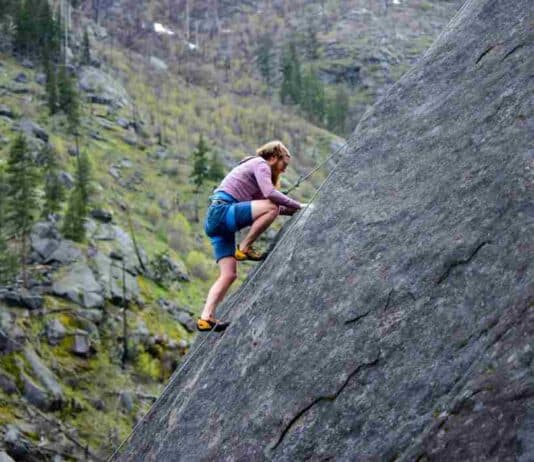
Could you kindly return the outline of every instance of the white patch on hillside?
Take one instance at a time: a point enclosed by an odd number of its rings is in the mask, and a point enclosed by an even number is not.
[[[154,31],[159,34],[174,35],[175,35],[175,32],[167,28],[160,23],[156,23],[158,22],[154,23]]]

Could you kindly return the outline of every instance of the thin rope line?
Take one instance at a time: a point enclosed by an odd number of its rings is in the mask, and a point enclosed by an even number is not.
[[[314,173],[318,170],[337,154],[345,147],[347,146],[350,140],[348,140],[341,146],[330,155],[322,162],[312,170],[305,175],[301,175],[297,181],[293,186],[288,189],[284,191],[284,194],[288,194],[295,189],[304,181],[308,178]]]
[[[130,439],[140,425],[144,422],[155,406],[158,401],[162,400],[164,396],[181,372],[214,331],[215,327],[212,328],[194,351],[190,353],[187,359],[181,366],[171,377],[158,398],[150,407],[146,413],[134,427],[128,436],[119,446],[108,460],[110,462],[113,458]],[[306,211],[302,211],[302,213],[298,214],[295,220],[269,253],[261,265],[244,284],[240,287],[238,291],[225,305],[231,305],[229,310],[225,314],[229,313],[234,305],[231,300],[237,299],[239,294],[245,290],[262,270],[271,256],[272,256],[280,245],[293,229]],[[313,195],[309,202],[308,208],[313,202],[327,181],[332,175],[339,164],[336,164],[323,181]],[[344,147],[348,145],[349,141],[339,148],[331,155],[327,159],[327,160],[340,151]],[[256,315],[251,320],[256,319]],[[325,160],[322,165],[327,162]]]

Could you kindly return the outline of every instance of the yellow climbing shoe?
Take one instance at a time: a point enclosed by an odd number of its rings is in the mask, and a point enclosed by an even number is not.
[[[213,329],[215,331],[222,331],[226,329],[230,323],[228,322],[222,322],[219,320],[206,320],[198,317],[197,324],[197,331],[209,331]]]
[[[242,251],[238,246],[235,252],[234,256],[236,260],[240,261],[249,260],[256,261],[260,261],[264,259],[266,255],[261,253],[257,252],[251,245],[247,251]]]

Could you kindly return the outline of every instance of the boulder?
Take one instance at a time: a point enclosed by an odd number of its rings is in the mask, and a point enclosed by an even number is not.
[[[127,92],[117,79],[113,78],[102,70],[94,67],[86,66],[82,66],[80,70],[79,79],[79,86],[81,90],[89,94],[89,97],[92,102],[99,104],[111,105],[119,107],[123,107],[129,105],[129,98]]]
[[[0,116],[2,116],[6,117],[10,119],[13,119],[15,116],[14,112],[7,106],[2,104],[1,106],[0,104]]]
[[[46,83],[46,75],[43,73],[37,73],[35,77],[35,82],[39,84],[40,85],[45,85]]]
[[[44,388],[40,386],[25,373],[20,373],[23,390],[22,390],[23,396],[32,404],[44,411],[50,411],[54,410],[54,399],[50,395]]]
[[[27,75],[25,73],[21,72],[16,75],[16,76],[13,80],[18,83],[27,83],[28,81]]]
[[[78,261],[60,269],[59,274],[54,274],[55,279],[51,289],[52,293],[66,298],[83,307],[90,308],[102,307],[104,303],[104,292],[102,288],[95,278],[94,274],[84,261]]]
[[[104,290],[105,297],[112,300],[114,304],[122,305],[123,301],[123,276],[124,276],[124,295],[127,301],[137,300],[140,295],[140,290],[135,276],[125,269],[124,275],[122,273],[122,263],[113,259],[98,251],[91,260],[92,264],[94,265],[96,278],[100,285]]]
[[[90,211],[90,213],[91,217],[103,223],[110,223],[112,220],[112,212],[103,210],[101,209],[94,209]]]
[[[23,131],[26,135],[30,136],[34,136],[40,140],[46,143],[49,139],[48,133],[39,125],[30,119],[24,117],[18,124],[18,128]]]
[[[60,343],[60,341],[64,338],[66,334],[66,330],[62,323],[57,319],[53,319],[47,322],[46,329],[46,333],[48,341],[50,345],[56,345]]]
[[[30,236],[30,241],[32,249],[36,252],[36,258],[39,263],[47,263],[58,262],[64,264],[70,263],[82,259],[83,255],[80,249],[77,248],[73,242],[62,238],[60,233],[53,222],[37,222],[33,227]]]
[[[10,306],[27,308],[30,310],[40,310],[43,306],[43,298],[42,296],[23,287],[16,287],[8,290],[4,290],[0,291],[0,299],[6,304]]]
[[[68,189],[72,189],[74,186],[74,179],[71,174],[65,171],[60,171],[58,174],[58,178],[60,182],[64,187]]]
[[[191,360],[174,376],[145,419],[110,461],[175,460],[293,460],[446,461],[533,460],[534,378],[532,343],[534,336],[534,78],[533,4],[531,0],[467,0],[445,30],[414,66],[364,115],[311,206],[294,215],[279,235],[278,245],[235,293],[217,308],[220,318],[232,321],[227,331],[198,337],[190,349]]]
[[[0,451],[0,462],[16,462],[4,451]]]
[[[55,409],[59,409],[64,401],[65,401],[62,388],[54,374],[50,370],[42,361],[30,345],[26,345],[24,352],[24,356],[26,360],[31,367],[34,375],[40,383],[44,386],[46,391],[50,395],[52,403],[51,406]]]
[[[92,346],[89,338],[86,332],[80,331],[74,335],[74,340],[72,350],[73,353],[79,356],[85,357],[89,357],[95,352]]]

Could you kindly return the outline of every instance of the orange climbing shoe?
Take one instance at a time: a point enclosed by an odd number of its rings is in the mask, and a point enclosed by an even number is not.
[[[206,320],[198,317],[197,324],[197,331],[208,331],[213,330],[218,332],[226,329],[230,323],[228,322],[222,322],[219,320]]]
[[[236,260],[240,261],[249,260],[256,261],[260,261],[264,259],[266,254],[262,253],[264,254],[257,252],[251,245],[247,251],[242,251],[238,246],[235,252],[234,256]]]

